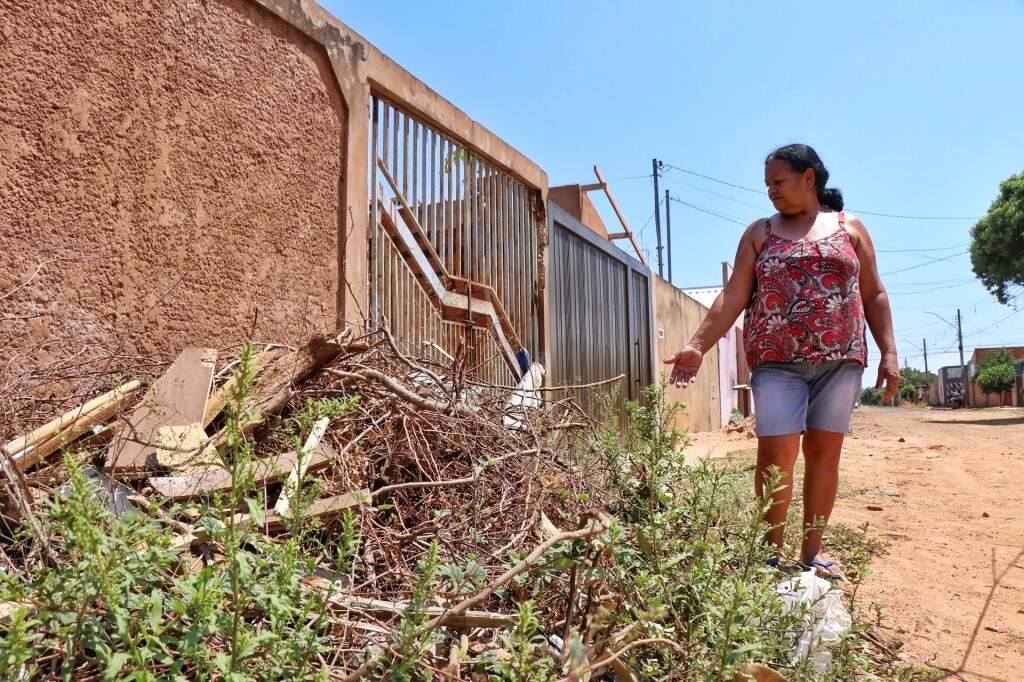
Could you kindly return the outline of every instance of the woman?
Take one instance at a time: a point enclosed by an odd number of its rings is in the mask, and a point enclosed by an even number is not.
[[[673,365],[671,383],[684,388],[699,370],[705,350],[714,346],[745,308],[744,343],[752,375],[758,449],[755,491],[761,497],[769,468],[777,466],[783,476],[765,519],[772,525],[765,540],[781,550],[787,512],[792,494],[792,471],[802,443],[805,462],[802,564],[825,575],[835,574],[832,563],[821,558],[821,538],[836,499],[840,453],[867,361],[865,320],[882,352],[876,387],[885,386],[886,401],[897,393],[899,370],[888,298],[878,272],[873,245],[865,226],[857,217],[844,213],[841,191],[826,187],[829,175],[817,153],[808,145],[794,144],[777,149],[766,157],[764,173],[769,197],[778,213],[750,224],[740,240],[732,276],[689,343],[665,363]]]

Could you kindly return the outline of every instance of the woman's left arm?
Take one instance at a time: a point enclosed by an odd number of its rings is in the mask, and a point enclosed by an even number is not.
[[[866,320],[882,355],[879,367],[876,388],[885,387],[885,400],[891,400],[896,394],[900,380],[899,366],[893,328],[891,310],[887,293],[878,270],[873,243],[862,221],[857,217],[847,214],[846,226],[853,239],[860,266],[859,284],[864,306]]]

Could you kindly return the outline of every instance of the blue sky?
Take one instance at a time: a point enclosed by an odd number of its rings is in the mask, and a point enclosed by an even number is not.
[[[899,349],[912,366],[923,367],[920,345],[927,338],[930,368],[958,363],[953,329],[927,311],[954,321],[957,307],[962,309],[966,356],[978,345],[1024,344],[1024,313],[998,304],[974,278],[966,252],[972,220],[917,220],[870,216],[867,212],[917,216],[967,217],[983,215],[998,192],[998,182],[1024,168],[1024,0],[830,3],[821,11],[801,2],[556,2],[380,1],[371,3],[322,2],[325,7],[475,119],[518,148],[547,171],[551,185],[593,182],[592,165],[599,164],[631,223],[653,255],[651,158],[754,190],[763,188],[763,155],[782,143],[807,142],[819,151],[852,211],[859,213],[874,236],[892,303]],[[729,218],[718,217],[673,202],[674,282],[683,287],[718,283],[721,260],[731,260],[744,223],[772,211],[765,196],[669,169],[662,184],[678,199]],[[616,221],[600,195],[594,195],[608,225]]]

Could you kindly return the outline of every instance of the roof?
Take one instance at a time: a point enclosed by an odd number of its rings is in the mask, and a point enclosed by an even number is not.
[[[724,290],[721,285],[716,287],[680,288],[682,292],[702,305],[706,308],[710,309],[718,295]],[[733,325],[743,330],[744,317],[742,314]]]
[[[709,309],[717,297],[722,291],[724,287],[718,286],[716,287],[688,288],[681,288],[683,292],[699,302]]]

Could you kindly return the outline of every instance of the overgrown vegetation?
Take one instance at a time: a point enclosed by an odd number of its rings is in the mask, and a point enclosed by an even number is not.
[[[287,534],[273,538],[264,533],[266,493],[252,481],[253,445],[239,427],[248,417],[243,407],[252,387],[248,349],[225,418],[230,437],[218,455],[236,483],[231,491],[202,506],[160,508],[144,502],[118,518],[109,510],[104,496],[70,456],[64,461],[71,478],[64,495],[55,495],[38,518],[58,560],[30,571],[7,567],[0,572],[0,599],[15,607],[0,629],[0,665],[13,679],[240,680],[334,679],[362,663],[368,679],[409,680],[442,679],[441,670],[461,670],[496,681],[579,680],[616,653],[643,680],[728,680],[745,662],[764,662],[796,681],[861,679],[870,673],[891,681],[917,679],[860,636],[867,627],[854,596],[872,555],[883,549],[862,530],[834,526],[826,540],[857,578],[846,592],[855,617],[854,631],[834,648],[834,669],[824,676],[789,657],[802,614],[786,611],[774,588],[783,576],[765,564],[763,508],[753,495],[752,471],[747,462],[685,464],[682,434],[668,427],[674,408],[665,402],[663,390],[651,389],[643,403],[629,403],[625,435],[609,428],[588,439],[567,464],[605,478],[606,499],[592,501],[610,521],[605,533],[555,544],[532,563],[515,552],[506,559],[505,569],[528,562],[529,568],[499,586],[474,556],[454,554],[434,539],[407,580],[407,606],[389,629],[366,624],[379,640],[358,651],[346,650],[339,633],[351,627],[351,614],[337,604],[367,579],[361,557],[366,551],[357,514],[347,511],[330,529],[303,520],[302,510],[316,495],[316,483],[305,478],[293,489]],[[486,593],[489,610],[517,615],[512,627],[475,633],[473,646],[461,641],[458,631],[436,624],[428,609]],[[288,418],[287,432],[297,449],[320,416],[342,416],[356,405],[355,399],[311,400]],[[192,554],[198,537],[168,533],[162,521],[190,517],[203,536],[199,556]],[[383,505],[365,507],[362,514],[388,517],[396,511]],[[435,510],[438,519],[467,510]]]
[[[997,352],[983,357],[979,362],[978,367],[973,377],[984,393],[1001,393],[1014,388],[1017,374],[1017,362],[1006,349],[1002,349]]]

